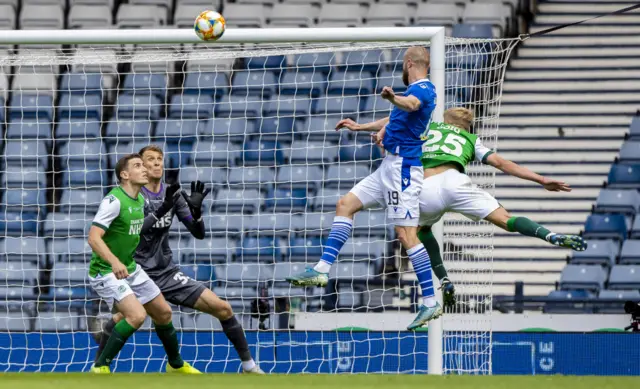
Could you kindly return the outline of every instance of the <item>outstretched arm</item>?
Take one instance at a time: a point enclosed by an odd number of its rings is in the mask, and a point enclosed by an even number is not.
[[[182,198],[177,203],[176,214],[177,212],[178,217],[196,239],[202,240],[205,236],[205,230],[204,223],[202,219],[202,205],[204,199],[210,191],[210,189],[205,189],[205,184],[199,181],[195,181],[191,183],[191,194],[189,195],[182,191]]]
[[[564,182],[555,180],[549,179],[538,174],[525,167],[519,165],[498,155],[497,152],[487,156],[486,163],[505,173],[519,178],[537,183],[543,186],[546,190],[556,192],[560,191],[567,192],[571,191],[570,185]]]
[[[419,98],[413,95],[401,96],[403,95],[396,95],[391,87],[385,86],[381,93],[381,97],[391,103],[396,107],[406,112],[412,112],[416,111],[420,108],[422,103]]]
[[[389,117],[388,116],[384,118],[373,122],[362,124],[357,123],[351,119],[343,119],[339,121],[336,125],[336,130],[339,130],[343,128],[347,128],[351,131],[357,132],[360,131],[375,132],[379,131],[386,126],[389,121]]]

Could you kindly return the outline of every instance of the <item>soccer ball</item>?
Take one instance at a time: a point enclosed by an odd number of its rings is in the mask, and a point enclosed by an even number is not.
[[[224,17],[218,12],[208,10],[199,14],[194,23],[194,29],[197,35],[201,40],[208,41],[214,41],[220,38],[224,34],[226,23]]]

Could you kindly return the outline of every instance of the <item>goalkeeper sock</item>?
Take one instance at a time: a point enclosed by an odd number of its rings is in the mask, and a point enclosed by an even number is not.
[[[171,321],[167,324],[161,325],[154,322],[155,330],[163,345],[168,358],[169,365],[174,368],[180,368],[185,364],[180,355],[179,346],[176,331]]]
[[[95,367],[105,366],[109,366],[114,357],[117,355],[125,344],[127,339],[137,330],[125,320],[120,321],[114,326],[112,335],[108,339],[103,351],[99,356],[95,363]]]
[[[525,217],[511,217],[507,222],[507,230],[510,232],[517,232],[523,235],[532,237],[536,237],[543,240],[548,241],[554,234],[550,231],[544,227],[537,223]]]
[[[321,273],[328,273],[333,263],[337,258],[340,251],[350,236],[353,228],[353,223],[352,219],[346,217],[336,216],[334,219],[330,233],[326,243],[320,260],[313,269]]]
[[[95,358],[94,363],[96,362],[106,346],[107,343],[112,334],[113,329],[116,324],[112,317],[108,322],[104,325],[102,333],[100,335],[100,342],[96,354]]]
[[[436,303],[431,270],[431,264],[429,256],[423,244],[421,243],[406,251],[411,261],[419,283],[422,293],[423,304],[428,307],[433,307]]]
[[[220,321],[223,331],[236,350],[243,364],[243,369],[249,370],[255,366],[255,363],[252,358],[244,331],[241,325],[235,316],[230,317],[232,318]],[[245,361],[249,367],[250,368],[245,368]]]
[[[418,237],[424,246],[430,258],[431,263],[433,271],[440,281],[447,279],[448,281],[448,275],[446,269],[443,264],[443,262],[438,243],[431,229],[426,230],[421,228],[418,232]]]

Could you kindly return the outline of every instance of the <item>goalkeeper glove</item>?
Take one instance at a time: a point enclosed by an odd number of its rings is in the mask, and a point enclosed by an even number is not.
[[[181,192],[190,209],[193,218],[198,221],[202,218],[202,212],[201,210],[204,199],[211,190],[210,188],[205,189],[205,184],[200,181],[191,181],[191,195],[189,196],[183,191]]]
[[[172,209],[176,201],[180,195],[180,184],[176,183],[171,185],[166,189],[165,194],[165,198],[163,202],[160,206],[154,213],[155,218],[159,220],[161,218],[168,212]]]

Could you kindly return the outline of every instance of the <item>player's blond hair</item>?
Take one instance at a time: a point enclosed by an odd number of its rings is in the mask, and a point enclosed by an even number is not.
[[[461,128],[469,132],[474,119],[474,115],[473,111],[465,108],[460,107],[448,108],[444,113],[444,123],[452,125]]]

